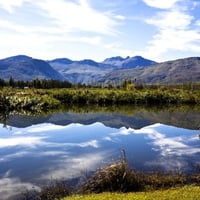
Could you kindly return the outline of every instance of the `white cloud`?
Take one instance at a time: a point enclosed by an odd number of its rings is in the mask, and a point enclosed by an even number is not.
[[[73,42],[77,43],[79,42],[93,45],[97,45],[101,44],[102,40],[102,38],[98,36],[75,36],[68,34],[69,35],[64,34],[64,35],[53,36],[49,36],[48,39],[50,41],[57,42],[61,41],[60,42],[64,41],[62,42]]]
[[[200,36],[200,34],[194,30],[173,30],[167,29],[169,30],[161,30],[159,34],[155,35],[153,40],[150,42],[150,46],[148,48],[148,54],[153,56],[153,55],[157,56],[161,56],[162,54],[167,52],[171,50],[175,50],[182,51],[182,52],[187,51],[200,52],[199,42]]]
[[[66,33],[66,32],[61,30],[61,29],[57,27],[49,26],[46,27],[37,25],[38,26],[26,25],[22,25],[18,24],[15,22],[10,21],[1,19],[0,22],[0,27],[2,27],[5,31],[5,29],[10,32],[13,33],[13,32],[23,34],[41,34],[41,33],[45,34],[47,33],[51,35],[51,34]]]
[[[71,34],[66,32],[60,28],[56,27],[48,27],[32,26],[32,27],[16,24],[14,22],[10,22],[5,20],[0,20],[0,27],[2,31],[0,39],[1,46],[4,51],[7,55],[23,54],[38,58],[45,59],[49,59],[50,57],[54,58],[58,55],[61,56],[60,49],[56,47],[58,43],[66,44],[70,42],[71,43],[80,44],[80,43],[88,45],[100,45],[103,39],[99,36],[84,36]],[[63,56],[66,56],[64,51],[62,52]]]
[[[124,48],[124,46],[121,42],[117,41],[118,42],[109,42],[105,44],[103,44],[103,47],[113,53],[113,56],[119,55],[123,57],[127,57],[127,55],[135,55],[135,53],[132,49],[126,48]]]
[[[194,136],[191,137],[193,138],[187,138],[187,140],[180,136],[178,137],[169,137],[165,136],[165,134],[160,131],[156,130],[163,126],[163,125],[158,123],[158,124],[151,125],[140,129],[134,129],[130,128],[126,129],[127,128],[121,128],[118,132],[112,133],[110,134],[111,138],[122,135],[139,134],[143,134],[147,135],[148,138],[151,139],[154,149],[156,148],[160,153],[160,155],[164,156],[168,156],[170,155],[174,156],[191,155],[198,153],[200,153],[200,149],[195,147],[190,146],[190,142],[194,141]]]
[[[119,20],[126,20],[126,17],[122,15],[116,15],[115,18]]]
[[[2,49],[4,49],[2,56],[6,57],[11,55],[24,54],[34,57],[44,59],[56,58],[57,56],[66,57],[70,54],[76,58],[78,54],[84,54],[80,52],[74,55],[72,50],[75,46],[90,49],[101,46],[103,49],[94,49],[101,52],[106,47],[103,47],[103,37],[107,36],[112,37],[116,34],[118,34],[117,27],[120,25],[119,20],[121,21],[125,19],[123,15],[118,15],[111,11],[105,11],[105,12],[97,10],[90,6],[89,2],[85,0],[70,1],[60,0],[55,1],[49,0],[36,1],[24,0],[10,0],[6,1],[0,0],[0,7],[8,11],[11,15],[3,15],[0,20],[0,27],[1,31],[0,36],[0,41]],[[31,19],[28,24],[26,19]]]
[[[145,164],[145,165],[155,169],[162,167],[162,168],[166,170],[164,171],[170,172],[168,171],[173,172],[179,172],[187,169],[188,165],[188,163],[184,161],[184,160],[179,157],[178,156],[175,160],[174,157],[168,156],[167,158],[165,157],[160,157],[156,160],[147,161]]]
[[[94,148],[98,148],[99,146],[98,141],[96,140],[90,140],[92,141],[85,142],[78,144],[80,147],[89,147],[90,146]]]
[[[41,145],[43,144],[42,139],[44,138],[40,137],[19,137],[15,138],[0,138],[0,148],[10,147],[19,146],[35,147],[37,145]]]
[[[12,135],[16,137],[8,138],[0,138],[0,148],[10,147],[19,146],[26,147],[26,146],[30,147],[34,147],[38,145],[40,145],[48,147],[79,147],[84,148],[88,147],[99,148],[99,143],[97,140],[93,139],[87,141],[79,142],[70,142],[72,143],[66,142],[59,143],[55,142],[49,142],[48,139],[57,132],[61,134],[65,134],[65,131],[69,129],[70,130],[84,126],[82,124],[76,123],[65,126],[58,125],[47,123],[43,123],[45,124],[40,124],[21,129],[16,128],[12,128]],[[11,158],[17,157],[23,155],[23,153],[27,153],[25,152],[18,152],[18,153],[5,157],[6,159]],[[39,136],[35,137],[35,133],[39,133]],[[30,134],[34,134],[31,137]],[[5,161],[1,159],[0,159],[0,161]],[[55,154],[54,150],[53,153]],[[45,134],[48,133],[48,135]],[[27,135],[29,136],[24,136]]]
[[[200,26],[200,20],[197,20],[195,24],[195,25]]]
[[[48,132],[46,131],[51,132],[56,130],[60,131],[59,130],[65,129],[65,126],[61,126],[53,124],[45,123],[44,124],[40,125],[42,124],[38,124],[34,126],[28,127],[27,133],[35,133]]]
[[[10,160],[23,157],[29,154],[31,152],[25,151],[20,151],[22,152],[18,151],[20,152],[13,153],[3,156],[0,158],[0,162],[6,162]]]
[[[193,17],[189,15],[186,13],[182,12],[178,10],[169,10],[171,11],[160,12],[156,17],[152,18],[146,20],[146,23],[153,25],[160,28],[161,29],[174,29],[172,30],[186,29],[190,24],[193,18]]]
[[[62,156],[67,154],[67,152],[65,151],[44,151],[46,152],[42,151],[44,152],[38,153],[39,156]]]
[[[0,179],[0,193],[1,199],[12,199],[16,197],[16,195],[19,195],[23,193],[21,192],[26,192],[31,190],[34,189],[35,191],[39,191],[40,189],[39,187],[33,184],[26,182],[21,182],[21,180],[17,178],[9,178],[3,177],[5,178]]]
[[[92,153],[84,154],[83,155],[75,157],[76,158],[72,157],[65,156],[67,157],[62,157],[58,160],[56,162],[54,166],[49,167],[48,172],[47,170],[45,174],[43,174],[41,178],[49,180],[50,178],[57,179],[63,179],[63,178],[67,179],[79,177],[87,174],[81,174],[84,170],[85,172],[89,171],[93,171],[94,170],[101,165],[102,160],[105,160],[108,155],[109,155],[108,152],[104,152],[94,153],[96,152]]]
[[[61,0],[54,1],[50,0],[44,0],[36,3],[38,7],[46,12],[46,17],[50,18],[55,24],[68,32],[86,31],[89,32],[104,34],[115,34],[116,32],[115,27],[117,24],[116,20],[114,20],[114,15],[111,14],[113,13],[108,12],[103,13],[98,11],[94,9],[88,4],[87,0],[80,0],[78,3]]]
[[[0,23],[1,28],[6,29],[13,31],[24,33],[25,32],[26,34],[28,29],[24,26],[18,25],[9,21],[5,20],[2,20],[1,18]]]
[[[181,0],[143,0],[147,5],[153,7],[163,9],[167,9],[171,8],[179,1]]]
[[[143,134],[147,134],[150,139],[152,139],[152,142],[154,146],[159,148],[160,150],[160,154],[163,156],[167,156],[172,155],[176,156],[189,155],[195,154],[200,152],[200,149],[195,147],[191,147],[189,143],[191,141],[190,138],[185,139],[185,138],[180,136],[178,137],[169,137],[165,136],[165,134],[155,129],[157,128],[153,126],[149,126],[142,129],[141,129],[143,132]],[[163,126],[164,125],[160,125],[156,127]],[[177,127],[176,129],[178,129]]]
[[[157,13],[156,16],[146,20],[147,24],[157,27],[157,32],[149,43],[146,49],[143,53],[143,55],[147,56],[154,59],[162,58],[163,55],[171,51],[186,52],[200,53],[200,33],[199,29],[193,26],[194,21],[194,17],[188,14],[186,9],[179,9],[179,7],[175,7],[178,9],[170,9],[170,10]]]
[[[99,146],[100,146],[98,141],[96,140],[92,140],[88,141],[79,143],[58,143],[48,142],[44,142],[43,145],[47,147],[79,147],[84,148],[88,147],[99,148]]]
[[[29,0],[0,0],[0,7],[1,7],[7,11],[7,12],[12,13],[14,12],[14,8],[17,7],[23,6],[22,5],[23,3],[27,1],[31,1]]]

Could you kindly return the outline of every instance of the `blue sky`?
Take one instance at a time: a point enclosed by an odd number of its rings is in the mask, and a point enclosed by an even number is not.
[[[108,57],[117,56],[122,56],[122,57],[139,55],[159,62],[174,59],[193,56],[200,56],[200,0],[100,0],[0,0],[0,58],[23,54],[42,59],[49,59],[65,57],[75,60],[90,59],[101,61]]]

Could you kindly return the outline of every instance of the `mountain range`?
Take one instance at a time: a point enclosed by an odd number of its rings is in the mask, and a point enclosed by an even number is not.
[[[77,61],[71,60],[67,58],[59,58],[47,61],[33,58],[23,55],[19,55],[0,60],[0,78],[8,80],[11,76],[16,80],[32,80],[37,78],[40,79],[48,79],[67,80],[73,83],[90,84],[99,83],[104,84],[108,84],[126,79],[144,83],[170,83],[195,82],[200,81],[200,57],[192,57],[159,63],[139,56],[129,57],[123,58],[119,56],[108,58],[101,62],[98,62],[88,59]]]
[[[119,57],[114,57],[105,59],[103,62],[96,62],[92,60],[88,59],[83,60],[79,61],[73,61],[65,58],[57,59],[48,62],[51,66],[61,74],[69,81],[73,83],[83,83],[87,84],[89,83],[93,83],[102,78],[113,71],[127,69],[131,69],[136,68],[140,66],[145,66],[147,67],[156,64],[156,62],[146,59],[140,56],[130,57],[124,58],[117,56]]]

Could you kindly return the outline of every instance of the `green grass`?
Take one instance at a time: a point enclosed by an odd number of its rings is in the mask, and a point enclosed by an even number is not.
[[[198,186],[184,186],[184,187],[168,189],[169,190],[159,190],[147,192],[127,193],[104,193],[98,194],[80,195],[76,195],[65,198],[62,200],[112,200],[110,199],[119,200],[199,200],[200,198],[200,187]]]

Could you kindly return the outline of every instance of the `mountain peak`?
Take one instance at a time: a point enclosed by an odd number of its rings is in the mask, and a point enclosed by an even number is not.
[[[17,55],[15,56],[9,57],[2,60],[16,61],[27,60],[29,60],[33,58],[25,55]]]
[[[146,59],[141,56],[137,55],[138,56],[131,57],[127,56],[126,58],[123,58],[119,56],[108,58],[103,61],[104,65],[105,64],[113,65],[121,69],[122,68],[134,68],[140,66],[150,66],[156,64],[157,64],[157,63],[151,60]]]
[[[113,57],[107,58],[102,62],[106,64],[107,63],[111,64],[110,63],[110,62],[114,62],[126,60],[120,56],[117,56]]]
[[[86,59],[78,61],[77,62],[77,63],[87,65],[96,66],[100,65],[98,63],[90,59]]]
[[[51,62],[49,63],[54,62],[55,62],[63,64],[71,64],[73,61],[67,58],[57,58],[55,59],[47,62]]]
[[[140,59],[145,59],[141,56],[138,55],[131,58]]]

